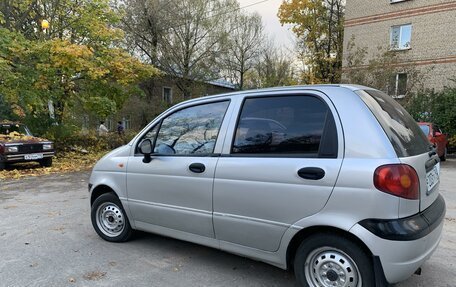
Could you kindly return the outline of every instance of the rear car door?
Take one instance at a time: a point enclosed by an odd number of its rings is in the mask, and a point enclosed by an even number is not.
[[[166,116],[151,128],[136,143],[136,155],[129,157],[127,177],[127,189],[129,205],[136,228],[146,230],[153,230],[154,227],[158,226],[212,238],[214,237],[212,222],[212,196],[213,178],[218,157],[214,154],[220,129],[229,104],[228,100],[215,101],[182,108]],[[150,138],[154,144],[154,152],[151,163],[143,163],[143,157],[138,151],[137,147],[143,138]]]
[[[317,92],[299,93],[284,93],[279,94],[248,96],[243,99],[238,117],[233,119],[228,130],[222,155],[217,166],[214,184],[214,227],[217,239],[221,240],[221,247],[226,242],[268,251],[276,251],[279,247],[282,235],[294,223],[303,218],[313,215],[324,207],[333,189],[341,166],[343,146],[338,119],[334,118],[335,110],[325,95]]]

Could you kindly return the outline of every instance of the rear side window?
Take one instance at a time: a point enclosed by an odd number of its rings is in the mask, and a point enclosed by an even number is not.
[[[370,109],[386,133],[398,157],[404,157],[413,156],[427,152],[430,150],[430,144],[426,136],[415,121],[402,106],[395,101],[389,96],[379,91],[371,90],[361,90],[356,92]]]
[[[231,153],[237,155],[261,155],[270,156],[279,155],[300,155],[304,157],[322,157],[333,158],[337,157],[337,134],[333,117],[327,105],[320,99],[314,96],[302,95],[304,96],[287,96],[252,98],[247,98],[244,102],[235,132]]]

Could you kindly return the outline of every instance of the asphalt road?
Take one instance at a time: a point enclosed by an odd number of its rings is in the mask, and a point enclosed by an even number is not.
[[[90,223],[87,184],[89,172],[22,179],[18,181],[0,181],[0,286],[200,286],[297,286],[292,272],[284,271],[268,265],[213,249],[151,234],[140,233],[131,242],[119,244],[105,242],[97,236]],[[447,211],[443,239],[433,257],[424,264],[422,276],[415,275],[395,287],[409,287],[424,286],[443,287],[456,286],[456,159],[442,163],[441,192],[447,201]]]

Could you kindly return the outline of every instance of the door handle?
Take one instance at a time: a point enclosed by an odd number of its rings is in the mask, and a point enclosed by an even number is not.
[[[325,175],[325,171],[323,169],[316,167],[304,167],[306,168],[302,168],[297,172],[300,177],[305,179],[314,180],[318,180],[322,179]]]
[[[205,165],[201,163],[192,163],[191,165],[190,163],[189,170],[195,173],[203,173],[205,170]]]

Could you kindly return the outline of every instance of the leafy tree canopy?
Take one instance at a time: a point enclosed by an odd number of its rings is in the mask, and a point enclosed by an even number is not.
[[[140,92],[136,85],[142,80],[158,73],[152,66],[144,64],[121,49],[119,44],[123,36],[122,31],[114,27],[122,15],[110,8],[108,0],[47,0],[43,1],[33,0],[5,0],[0,5],[0,83],[0,95],[13,107],[13,112],[20,117],[54,112],[55,120],[60,123],[69,115],[69,109],[75,105],[81,105],[103,117],[121,107],[126,98],[133,92]],[[42,29],[41,23],[44,19],[50,23],[49,29]]]

